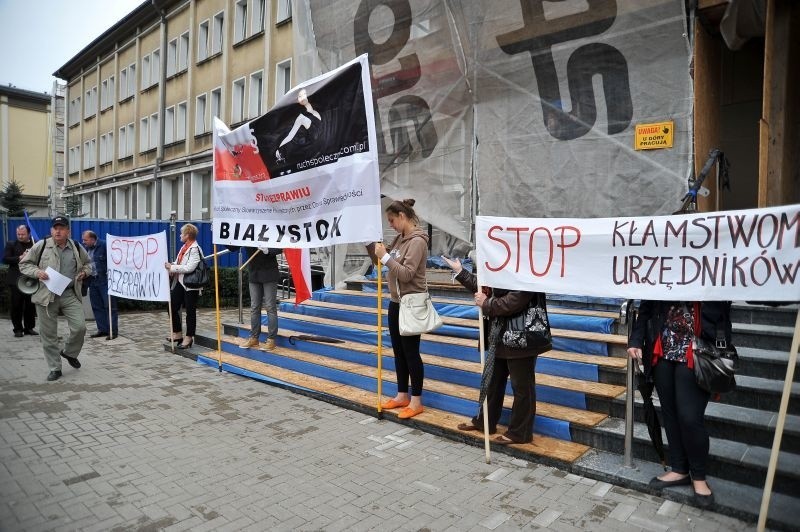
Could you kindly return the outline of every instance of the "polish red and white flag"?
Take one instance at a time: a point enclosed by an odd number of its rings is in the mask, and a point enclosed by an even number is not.
[[[290,249],[286,248],[284,252],[290,271],[295,289],[295,305],[299,304],[311,297],[311,286],[312,288],[310,261],[310,252],[308,248],[298,249]]]

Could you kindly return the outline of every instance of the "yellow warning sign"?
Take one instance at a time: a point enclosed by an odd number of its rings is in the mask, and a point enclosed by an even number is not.
[[[635,150],[641,150],[667,148],[673,148],[673,139],[674,121],[645,124],[637,124],[635,128]]]

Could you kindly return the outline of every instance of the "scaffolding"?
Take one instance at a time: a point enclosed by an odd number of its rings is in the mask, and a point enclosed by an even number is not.
[[[51,101],[51,129],[50,133],[52,153],[48,208],[50,218],[56,214],[65,212],[65,201],[63,195],[65,187],[65,140],[66,136],[65,127],[66,112],[65,103],[66,85],[54,80]]]

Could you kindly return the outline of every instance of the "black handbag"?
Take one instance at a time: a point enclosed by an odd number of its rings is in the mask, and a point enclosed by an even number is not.
[[[183,284],[186,288],[195,289],[200,289],[205,287],[209,283],[210,277],[209,269],[205,262],[202,252],[198,250],[200,254],[200,261],[195,269],[191,272],[183,275]]]
[[[718,322],[716,329],[716,340],[712,342],[704,339],[697,332],[692,345],[693,349],[694,371],[697,384],[702,389],[712,394],[723,393],[733,390],[736,386],[735,373],[738,368],[738,355],[736,347],[726,341],[725,334],[724,322]]]
[[[504,331],[501,338],[502,344],[506,347],[514,349],[534,349],[540,352],[546,351],[552,348],[552,340],[546,306],[546,297],[544,293],[537,292],[530,301],[527,309],[516,315],[507,318]]]

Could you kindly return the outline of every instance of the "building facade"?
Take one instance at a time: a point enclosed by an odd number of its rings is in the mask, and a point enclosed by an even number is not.
[[[80,212],[70,214],[113,219],[167,219],[173,214],[179,219],[210,219],[212,187],[212,121],[215,116],[233,128],[262,114],[292,86],[292,57],[291,0],[166,0],[143,4],[94,41],[53,74],[66,81],[65,195],[80,198]]]
[[[51,96],[45,93],[34,92],[10,86],[0,86],[0,190],[4,190],[10,181],[16,181],[22,188],[24,206],[32,212],[38,211],[41,215],[46,216],[52,173],[50,137],[51,121]]]

